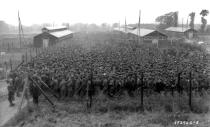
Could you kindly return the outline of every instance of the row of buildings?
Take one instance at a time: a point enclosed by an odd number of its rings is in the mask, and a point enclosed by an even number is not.
[[[149,29],[139,28],[128,26],[124,27],[122,27],[114,28],[114,31],[119,32],[125,34],[127,34],[129,39],[134,39],[138,37],[140,38],[142,42],[147,43],[159,43],[157,44],[164,43],[168,43],[169,41],[180,40],[185,40],[185,42],[192,42],[198,38],[198,34],[197,30],[189,28],[179,27],[170,27],[162,31],[155,30]],[[73,36],[73,32],[71,31],[66,27],[46,27],[42,28],[42,33],[39,34],[35,36],[33,41],[34,45],[34,47],[41,47],[46,48],[50,46],[57,44],[55,43],[69,42]]]
[[[166,43],[170,41],[180,40],[184,40],[189,42],[193,42],[194,41],[198,38],[198,34],[197,30],[189,28],[179,27],[170,27],[166,29],[161,31],[149,29],[140,28],[140,29],[135,27],[125,26],[127,27],[122,27],[114,28],[114,32],[115,31],[127,34],[130,38],[139,37],[140,37],[141,41],[145,43]]]

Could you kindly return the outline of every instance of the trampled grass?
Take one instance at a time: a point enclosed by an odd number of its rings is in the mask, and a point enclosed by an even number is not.
[[[41,96],[41,101],[38,109],[30,106],[29,110],[24,110],[6,125],[9,126],[36,127],[67,127],[65,126],[74,127],[138,127],[140,126],[145,127],[176,127],[175,122],[178,121],[185,121],[189,122],[198,121],[198,125],[195,123],[188,126],[197,126],[206,127],[210,125],[208,122],[209,116],[208,108],[210,107],[208,100],[210,95],[208,94],[202,96],[198,95],[197,96],[193,95],[193,111],[190,111],[187,101],[188,98],[186,93],[180,96],[176,93],[174,96],[161,94],[154,94],[144,98],[144,111],[140,110],[140,97],[136,97],[132,98],[125,94],[124,96],[112,99],[107,98],[103,94],[99,96],[94,98],[93,105],[91,109],[87,110],[85,98],[81,99],[70,99],[62,100],[58,101],[53,99],[56,105],[56,108],[52,108]],[[184,124],[180,125],[178,126],[184,126]]]

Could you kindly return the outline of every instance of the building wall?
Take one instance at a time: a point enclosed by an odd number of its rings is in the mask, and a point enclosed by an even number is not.
[[[47,46],[51,46],[54,45],[58,43],[68,43],[73,36],[73,34],[71,34],[67,36],[61,38],[57,38],[48,33],[44,32],[45,33],[42,33],[34,37],[34,39],[33,43],[34,47],[37,47],[38,48],[43,46],[43,39],[49,39],[49,45]]]
[[[141,38],[143,38],[143,42],[146,43],[153,43],[166,42],[168,38],[167,36],[159,32],[156,31],[143,37]]]
[[[57,43],[58,41],[59,40],[55,37],[47,33],[42,33],[34,37],[33,43],[34,47],[39,48],[43,46],[43,39],[46,39],[44,38],[49,39],[49,46],[51,46]]]
[[[188,31],[184,32],[185,37],[188,39],[193,39],[198,37],[197,32],[197,31],[190,29],[191,30],[186,30]]]

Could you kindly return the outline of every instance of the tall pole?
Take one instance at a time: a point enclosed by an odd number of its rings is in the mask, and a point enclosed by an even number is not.
[[[119,32],[120,30],[120,20],[119,22]]]
[[[126,18],[125,16],[125,36],[127,32],[127,27]],[[126,41],[126,37],[124,37],[124,41]]]
[[[141,37],[141,32],[140,28],[141,20],[141,10],[139,10],[139,17],[138,30],[138,36],[139,38],[138,43],[140,43]]]
[[[187,30],[188,28],[188,17],[187,19]]]
[[[19,10],[18,13],[18,26],[19,38],[19,43],[21,49],[21,30],[20,25],[21,25],[20,21]]]
[[[126,27],[127,26],[126,23],[126,16],[125,19],[125,34],[127,32]]]
[[[183,31],[183,17],[182,19],[182,33]]]
[[[21,20],[19,15],[19,11],[18,10],[18,15],[19,29],[19,34],[20,46],[21,49],[22,45],[21,35],[22,33],[23,40],[24,42],[22,43],[25,43],[24,38],[23,28],[22,25]]]

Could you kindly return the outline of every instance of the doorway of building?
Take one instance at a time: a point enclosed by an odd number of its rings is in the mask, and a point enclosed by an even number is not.
[[[43,48],[47,48],[49,45],[49,39],[45,39],[47,38],[43,39]]]

